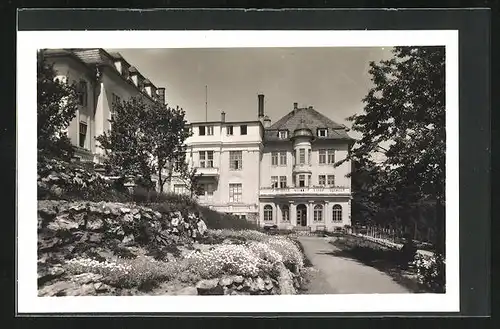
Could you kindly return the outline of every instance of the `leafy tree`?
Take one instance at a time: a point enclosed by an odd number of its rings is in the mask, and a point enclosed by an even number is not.
[[[160,192],[163,192],[164,185],[170,174],[164,175],[171,169],[179,172],[184,176],[188,175],[183,165],[185,161],[185,148],[184,143],[190,132],[186,127],[185,112],[178,107],[172,108],[162,104],[155,103],[148,106],[141,97],[134,97],[129,100],[114,104],[114,117],[110,120],[112,129],[97,137],[97,140],[105,151],[106,157],[105,163],[112,173],[122,176],[129,175],[140,178],[136,182],[146,188],[153,188],[152,177],[155,173],[158,177]]]
[[[53,65],[46,61],[43,50],[38,51],[37,74],[37,148],[42,154],[67,160],[71,159],[74,152],[71,142],[64,131],[76,115],[76,111],[78,107],[78,97],[77,90],[75,85],[71,85],[57,78]]]
[[[149,129],[146,136],[154,159],[153,166],[153,170],[158,176],[159,190],[163,193],[164,185],[168,178],[163,175],[168,169],[172,169],[184,176],[189,176],[184,165],[185,163],[185,140],[192,135],[186,127],[187,123],[185,119],[185,113],[183,109],[178,107],[172,108],[159,104],[149,108],[146,114],[146,119]]]
[[[113,106],[114,115],[110,120],[112,129],[95,138],[99,142],[101,147],[105,152],[105,165],[110,173],[116,175],[123,177],[128,176],[141,177],[141,185],[152,186],[153,160],[151,156],[151,150],[148,143],[150,139],[147,135],[150,131],[146,121],[146,113],[147,107],[141,97],[132,97],[131,99],[120,102],[116,102]]]
[[[348,118],[353,124],[353,130],[362,133],[362,137],[352,149],[347,159],[363,164],[377,151],[382,143],[390,143],[385,153],[386,159],[378,164],[379,176],[375,191],[370,191],[383,210],[390,211],[396,216],[406,217],[409,210],[430,202],[434,203],[436,214],[436,228],[438,239],[435,246],[438,252],[442,252],[444,248],[445,161],[445,47],[394,47],[393,58],[379,63],[371,62],[369,70],[374,86],[363,100],[365,104],[363,114],[354,115]]]

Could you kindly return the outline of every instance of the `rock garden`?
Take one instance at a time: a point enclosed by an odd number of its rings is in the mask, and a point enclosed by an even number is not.
[[[304,257],[296,242],[287,236],[269,235],[248,227],[248,223],[240,223],[237,218],[227,218],[223,215],[200,207],[193,201],[187,201],[175,195],[151,202],[140,202],[117,192],[109,193],[113,202],[106,201],[106,196],[113,188],[104,178],[83,168],[75,170],[59,163],[42,163],[42,171],[39,164],[38,239],[38,296],[157,295],[251,295],[296,294],[301,285],[304,269]],[[85,189],[85,198],[75,198],[79,189]]]

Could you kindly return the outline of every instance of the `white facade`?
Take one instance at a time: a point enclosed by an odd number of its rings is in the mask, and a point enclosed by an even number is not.
[[[69,83],[74,83],[78,86],[80,95],[80,103],[75,117],[70,124],[67,130],[67,134],[75,148],[75,156],[82,160],[100,162],[103,152],[96,142],[96,137],[110,129],[113,102],[127,100],[132,97],[141,96],[146,103],[159,102],[164,102],[164,88],[157,88],[133,67],[118,53],[111,54],[102,49],[51,49],[43,51],[47,61],[53,64],[54,69],[58,78]]]
[[[284,127],[291,126],[295,116],[301,116],[302,125],[295,129],[282,130],[270,125],[269,119],[263,115],[263,102],[259,102],[259,121],[239,122],[226,122],[224,112],[219,122],[199,122],[190,124],[193,134],[186,142],[188,163],[202,174],[200,180],[204,188],[197,198],[199,202],[219,211],[230,213],[256,222],[263,226],[275,226],[284,229],[328,230],[333,231],[346,225],[351,225],[351,181],[347,176],[351,168],[350,160],[335,168],[333,163],[346,158],[352,140],[348,138],[344,128],[333,127],[344,131],[339,138],[328,138],[321,129],[315,129],[321,118],[309,121],[309,126],[305,122],[310,117],[321,115],[310,108],[294,109],[282,125]],[[170,185],[170,190],[179,194],[182,190],[182,181],[173,179]],[[337,132],[330,127],[330,131],[333,135]]]

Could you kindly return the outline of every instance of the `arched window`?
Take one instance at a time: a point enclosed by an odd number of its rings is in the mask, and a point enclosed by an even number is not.
[[[264,208],[264,221],[272,221],[273,219],[273,210],[271,205],[266,205]]]
[[[282,221],[290,221],[289,213],[289,209],[288,205],[284,205],[281,207],[282,213]]]
[[[332,210],[332,216],[333,222],[342,222],[342,207],[339,205],[337,204],[333,206]]]
[[[322,221],[323,213],[323,206],[318,204],[319,205],[315,205],[314,210],[314,221]]]

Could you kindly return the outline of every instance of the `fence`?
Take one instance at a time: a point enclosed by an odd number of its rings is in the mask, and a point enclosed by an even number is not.
[[[393,243],[398,244],[402,244],[404,241],[404,235],[409,234],[418,246],[429,250],[432,246],[432,241],[434,236],[434,232],[429,228],[426,230],[427,234],[424,234],[416,228],[412,230],[408,228],[402,229],[387,228],[376,226],[354,226],[352,229],[353,234],[360,235],[358,234],[376,239],[384,240]]]

